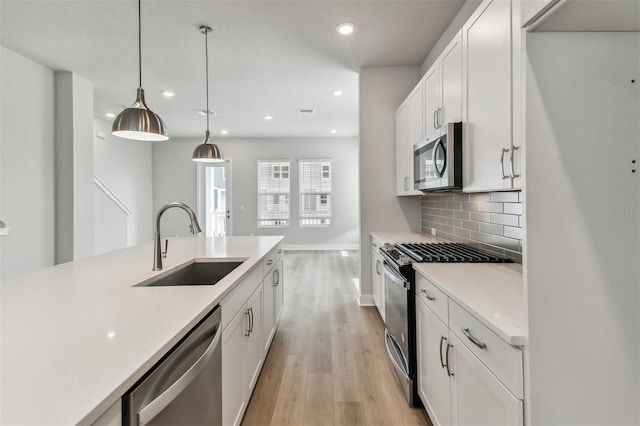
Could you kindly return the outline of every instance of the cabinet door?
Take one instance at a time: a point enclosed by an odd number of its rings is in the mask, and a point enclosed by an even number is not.
[[[424,119],[423,102],[423,84],[418,84],[413,90],[408,97],[409,117],[409,142],[410,152],[412,152],[413,145],[420,142],[424,137],[424,124],[423,117]]]
[[[243,415],[248,397],[250,394],[245,391],[245,335],[249,329],[248,311],[245,304],[239,311],[224,330],[222,337],[222,387],[223,391],[222,400],[222,407],[223,425],[239,425]]]
[[[448,342],[448,328],[416,295],[417,349],[418,392],[434,425],[451,425],[451,407],[450,380],[446,369],[442,366]]]
[[[281,257],[276,264],[275,269],[277,272],[275,277],[274,286],[274,312],[275,324],[276,328],[280,319],[284,306],[284,277],[283,258]]]
[[[439,121],[441,126],[450,122],[458,122],[462,121],[462,32],[459,32],[445,50],[441,57],[442,93],[442,108],[440,112]]]
[[[265,276],[263,284],[263,329],[264,349],[265,353],[267,352],[275,331],[275,323],[276,319],[275,314],[275,289],[274,285],[276,273],[276,268],[273,268],[271,272]]]
[[[450,355],[451,369],[454,375],[451,377],[454,424],[479,426],[484,425],[523,425],[523,407],[522,400],[517,399],[479,360],[454,334],[450,332],[450,337],[452,346]]]
[[[511,2],[498,0],[485,0],[463,27],[463,120],[465,124],[464,137],[464,157],[463,190],[471,192],[507,189],[511,187],[511,179],[504,179],[500,161],[502,150],[510,148],[512,143],[511,76]],[[509,174],[509,153],[504,154],[504,176]]]
[[[442,103],[442,96],[440,78],[440,69],[437,63],[428,70],[423,79],[424,101],[424,112],[423,114],[425,126],[424,137],[433,135],[440,127],[439,118],[440,110]]]
[[[410,155],[409,146],[409,106],[405,103],[399,107],[396,113],[396,196],[406,195],[409,185],[413,183],[413,177],[409,175],[409,171],[407,162]]]
[[[245,348],[245,393],[250,396],[253,389],[258,378],[264,357],[263,334],[263,313],[262,309],[263,301],[263,293],[262,286],[259,286],[248,300],[246,305],[249,312],[249,332],[245,339],[246,343]]]
[[[372,250],[371,262],[372,264],[372,290],[374,302],[378,310],[383,321],[385,320],[384,303],[384,293],[383,288],[384,282],[382,274],[382,258],[378,252],[377,248]]]

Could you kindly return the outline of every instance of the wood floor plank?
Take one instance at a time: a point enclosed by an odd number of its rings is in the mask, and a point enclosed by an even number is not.
[[[307,380],[307,372],[308,358],[304,356],[289,355],[286,361],[281,384],[276,400],[273,415],[271,421],[271,425],[301,425],[303,421],[304,410]]]
[[[325,426],[327,419],[334,419],[333,382],[332,374],[322,374],[308,373],[307,378],[306,394],[305,401],[303,426]]]
[[[347,401],[343,402],[335,402],[335,426],[366,426],[366,420],[364,404],[363,402],[352,402]]]
[[[353,281],[359,277],[359,264],[358,251],[324,251],[320,252],[286,251],[284,261],[285,308],[280,324],[243,420],[243,425],[347,425],[352,426],[367,425],[431,425],[424,409],[412,409],[408,405],[394,371],[388,360],[384,342],[384,325],[375,307],[362,307],[357,304],[358,293]]]

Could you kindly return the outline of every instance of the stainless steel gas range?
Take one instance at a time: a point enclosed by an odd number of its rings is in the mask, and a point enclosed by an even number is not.
[[[469,262],[510,262],[509,259],[481,251],[467,245],[456,243],[403,243],[394,245],[386,244],[379,249],[384,261],[385,299],[385,343],[388,355],[403,389],[410,406],[421,406],[417,393],[416,378],[417,362],[416,358],[415,309],[415,274],[412,266],[413,262],[448,262],[452,263]]]

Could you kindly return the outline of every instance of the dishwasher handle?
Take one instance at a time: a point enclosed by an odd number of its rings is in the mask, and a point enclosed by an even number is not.
[[[138,424],[142,426],[147,424],[163,410],[185,390],[202,371],[213,355],[215,350],[220,344],[222,330],[219,322],[212,340],[207,348],[193,365],[177,380],[161,394],[138,411]]]

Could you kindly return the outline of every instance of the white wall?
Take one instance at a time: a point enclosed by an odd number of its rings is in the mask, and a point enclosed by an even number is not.
[[[639,424],[640,376],[640,222],[640,167],[640,33],[537,33],[527,35],[525,216],[526,220],[526,243],[524,259],[529,328],[529,370],[530,424],[542,425],[613,424]]]
[[[243,139],[217,138],[216,142],[221,148],[225,158],[230,158],[232,163],[232,199],[233,235],[286,235],[285,244],[291,248],[305,246],[317,248],[358,248],[358,140],[354,138],[299,139],[295,138],[271,139]],[[153,148],[154,212],[170,201],[183,201],[196,210],[196,164],[191,159],[194,148],[203,141],[199,139],[172,139],[167,142],[155,142]],[[298,181],[297,159],[314,159],[333,159],[333,225],[325,228],[299,228],[297,217],[299,198],[297,193]],[[288,228],[257,228],[256,161],[260,159],[291,159],[291,222]],[[188,235],[188,220],[184,212],[173,209],[163,215],[162,226],[163,236]]]
[[[94,226],[93,149],[93,84],[79,75],[68,71],[56,71],[54,76],[55,84],[55,187],[56,239],[55,259],[56,263],[80,259],[94,254],[94,235],[92,231]]]
[[[2,237],[2,278],[3,278],[53,265],[54,259],[54,71],[2,47],[1,52],[1,132],[0,146],[1,156],[0,195],[2,199],[0,217],[12,230],[8,236]]]
[[[395,197],[395,111],[420,79],[419,67],[365,67],[360,70],[359,102],[360,108],[360,148],[359,152],[360,164],[360,213],[361,274],[360,278],[361,304],[372,304],[370,240],[370,231],[409,231],[420,232],[420,196],[402,197]]]
[[[153,236],[153,205],[152,142],[127,140],[113,136],[111,132],[111,122],[94,118],[94,173],[126,207],[132,213],[128,215],[113,202],[98,186],[94,185],[96,219],[94,229],[96,254],[107,251],[151,241]]]

